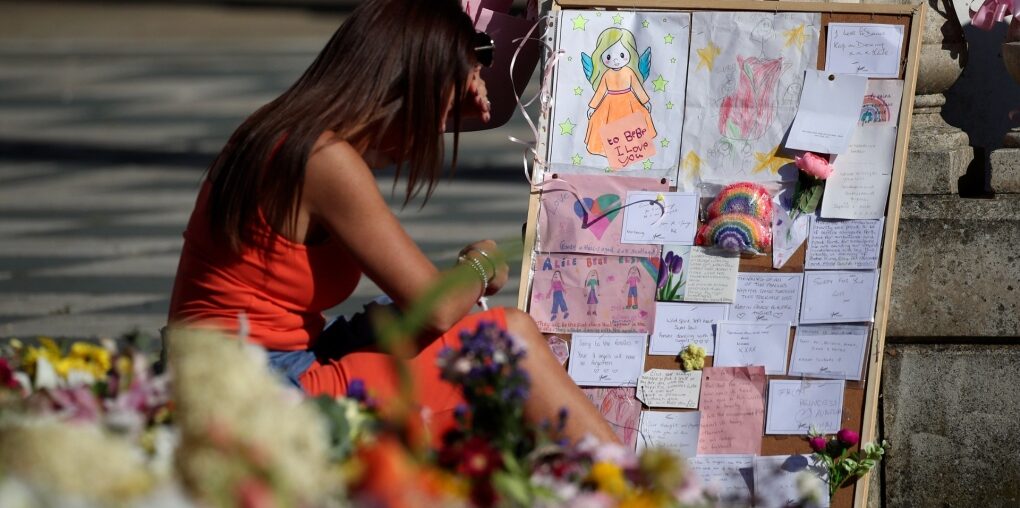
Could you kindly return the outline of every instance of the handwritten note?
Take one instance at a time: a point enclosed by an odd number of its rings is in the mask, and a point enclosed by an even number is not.
[[[700,421],[700,412],[662,412],[644,411],[641,416],[640,433],[637,445],[637,451],[641,452],[644,448],[663,448],[674,452],[683,457],[693,457],[697,451]]]
[[[618,120],[608,123],[600,129],[610,167],[614,169],[621,169],[655,155],[656,151],[652,137],[648,135],[648,126],[644,115],[640,112],[635,112]]]
[[[829,23],[827,27],[828,32],[825,67],[826,72],[864,75],[877,78],[895,78],[899,76],[901,47],[904,39],[904,27],[900,25],[852,23]]]
[[[804,285],[800,318],[801,323],[869,322],[873,320],[877,294],[878,270],[869,271],[810,271],[804,273]]]
[[[835,74],[810,69],[805,71],[805,78],[800,99],[800,104],[785,146],[790,149],[803,150],[826,154],[841,154],[848,148],[851,137],[856,129],[868,79],[864,76],[845,74]]]
[[[769,381],[768,413],[766,427],[766,434],[792,435],[805,435],[812,427],[822,433],[833,434],[840,429],[845,381],[797,380],[774,380]]]
[[[829,496],[823,494],[827,492],[827,471],[814,458],[803,455],[783,455],[781,456],[766,456],[754,457],[753,470],[755,493],[755,506],[767,508],[786,508],[792,506],[802,506],[806,508],[829,508]],[[817,503],[801,504],[802,491],[807,489],[824,492]],[[803,485],[805,481],[815,483],[815,486]],[[805,472],[809,472],[808,476],[800,476]]]
[[[811,224],[805,263],[805,269],[873,269],[878,268],[881,246],[884,219],[870,220],[832,220],[813,218]]]
[[[661,193],[651,192],[628,192],[627,197],[627,207],[624,211],[624,221],[621,242],[643,244],[666,244],[689,245],[693,244],[698,224],[698,195],[694,193],[666,192]]]
[[[701,420],[698,449],[698,454],[759,454],[761,450],[762,434],[765,413],[764,400],[766,375],[763,366],[753,367],[709,367],[704,369],[700,402]]]
[[[615,334],[595,334],[577,333],[572,336],[572,340],[568,370],[570,375],[579,386],[635,386],[643,371],[645,353],[646,335],[625,333]]]
[[[713,365],[720,367],[763,365],[767,375],[785,375],[791,323],[755,323],[723,322],[718,324],[715,354]]]
[[[688,459],[688,465],[699,477],[706,488],[716,493],[722,506],[751,506],[751,495],[753,483],[753,455],[699,455]]]
[[[720,249],[694,246],[690,251],[690,268],[687,278],[684,300],[691,302],[733,302],[735,295],[737,276],[740,258],[738,252]]]
[[[637,396],[642,402],[650,407],[675,408],[684,408],[693,409],[697,407],[701,386],[702,371],[689,371],[658,369],[651,369],[643,374],[639,378],[636,391]]]
[[[756,322],[798,322],[803,274],[775,273],[755,273],[741,272],[737,278],[736,297],[730,312],[729,318],[735,321]]]
[[[726,320],[730,305],[722,304],[694,304],[657,302],[655,309],[655,320],[649,348],[649,355],[677,355],[689,344],[695,344],[705,349],[708,356],[714,355],[714,322]]]
[[[861,380],[863,365],[870,329],[869,325],[804,325],[797,327],[788,375],[830,379]]]

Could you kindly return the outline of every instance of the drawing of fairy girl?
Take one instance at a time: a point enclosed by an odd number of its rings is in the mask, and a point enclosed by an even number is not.
[[[591,154],[606,156],[600,131],[606,125],[636,112],[643,114],[648,131],[645,136],[650,140],[657,135],[650,112],[650,98],[642,83],[649,77],[651,48],[647,48],[639,57],[635,37],[630,31],[620,28],[608,28],[599,35],[592,56],[581,53],[582,66],[586,77],[596,91],[589,104],[588,116],[589,120],[585,140],[588,150]]]
[[[637,266],[633,266],[629,269],[626,281],[627,287],[627,303],[624,309],[638,309],[638,285],[641,280],[641,276]]]
[[[587,298],[586,302],[588,306],[587,316],[593,316],[597,315],[598,297],[598,293],[597,289],[599,285],[598,271],[592,269],[588,274],[586,278],[585,285],[587,289]]]
[[[565,288],[560,271],[556,269],[551,278],[550,288],[546,295],[547,299],[551,296],[553,301],[551,311],[551,321],[556,321],[558,311],[563,311],[563,318],[568,320],[569,313],[564,296],[565,294]]]

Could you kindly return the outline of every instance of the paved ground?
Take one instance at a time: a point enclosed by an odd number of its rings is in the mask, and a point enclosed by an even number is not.
[[[0,3],[0,182],[0,336],[113,336],[133,330],[152,334],[163,324],[185,224],[204,168],[229,134],[246,115],[284,89],[304,68],[338,23],[341,15],[300,11],[116,5]],[[400,214],[410,232],[434,261],[447,266],[462,245],[480,238],[510,239],[515,247],[526,212],[528,189],[520,169],[520,150],[506,140],[506,135],[524,136],[523,122],[517,119],[498,131],[466,135],[457,179],[443,183],[425,210],[412,205]],[[377,293],[371,283],[365,280],[351,300],[330,313],[350,312]],[[515,303],[515,281],[498,303]],[[391,182],[387,179],[380,184],[388,193]]]

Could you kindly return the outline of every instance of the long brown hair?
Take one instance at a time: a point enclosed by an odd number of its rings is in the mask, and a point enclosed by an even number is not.
[[[425,187],[428,200],[442,169],[444,150],[441,124],[450,99],[464,97],[464,86],[474,65],[471,43],[474,32],[470,19],[461,9],[458,0],[365,0],[355,9],[300,78],[283,94],[254,113],[237,129],[210,168],[207,179],[211,182],[210,207],[212,230],[227,238],[235,251],[240,251],[243,244],[262,247],[267,239],[252,227],[260,212],[274,232],[292,231],[296,227],[307,162],[316,141],[327,130],[334,132],[338,140],[367,144],[367,149],[382,149],[382,133],[393,132],[400,136],[396,157],[396,179],[408,166],[405,204]],[[453,123],[455,167],[460,125],[460,100],[454,100],[450,116]]]

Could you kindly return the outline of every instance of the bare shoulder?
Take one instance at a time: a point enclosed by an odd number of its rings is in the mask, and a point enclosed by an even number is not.
[[[350,199],[357,197],[365,198],[374,196],[365,189],[373,189],[378,193],[375,176],[358,151],[346,141],[337,139],[328,131],[318,139],[306,163],[305,180],[303,188],[303,202],[309,212],[315,214],[322,214],[337,208],[337,203],[360,201]],[[382,203],[382,197],[376,200]]]
[[[368,170],[368,167],[360,153],[345,140],[337,139],[332,132],[327,131],[320,136],[313,147],[308,159],[306,168],[307,176],[312,176],[311,173],[331,173],[349,168],[360,170]]]

